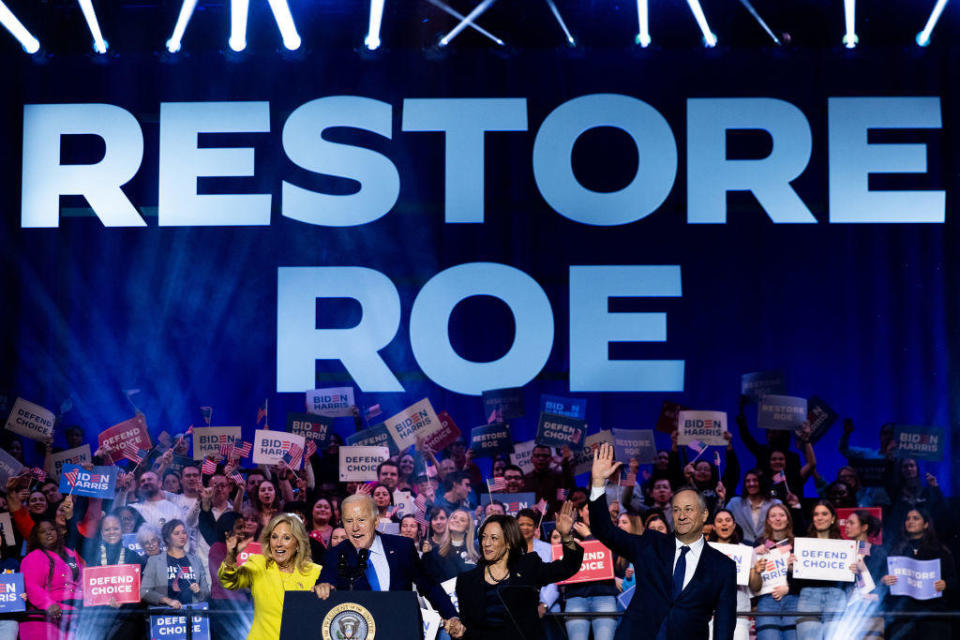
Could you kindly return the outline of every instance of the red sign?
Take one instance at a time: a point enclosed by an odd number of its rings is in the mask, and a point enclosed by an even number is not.
[[[262,552],[261,544],[257,542],[250,542],[243,550],[238,553],[237,558],[237,562],[238,566],[243,565],[250,556],[261,554]]]
[[[148,451],[153,447],[148,433],[145,418],[141,413],[136,416],[113,426],[105,430],[99,434],[99,446],[115,460],[119,460],[124,456],[120,453],[124,444],[128,442],[137,448]]]
[[[134,564],[123,564],[110,566],[88,566],[83,568],[83,604],[87,606],[108,605],[113,598],[117,603],[140,603],[140,565]]]
[[[584,555],[580,569],[575,575],[568,579],[555,583],[560,585],[608,580],[614,579],[614,562],[612,552],[598,541],[593,540],[589,541],[577,541],[584,550]],[[562,557],[561,545],[552,545],[552,558],[556,560]]]
[[[679,412],[688,408],[669,400],[664,400],[662,406],[656,425],[656,429],[661,432],[671,434],[679,428],[677,422]]]
[[[849,539],[846,535],[846,521],[849,515],[857,511],[865,511],[869,513],[882,523],[882,509],[879,507],[864,507],[862,508],[837,508],[836,511],[841,535],[842,539]],[[882,544],[882,529],[869,537],[868,540],[872,545],[878,545]]]
[[[424,442],[431,450],[438,452],[444,449],[461,437],[461,432],[451,416],[446,411],[442,411],[436,414],[442,428],[425,437]]]

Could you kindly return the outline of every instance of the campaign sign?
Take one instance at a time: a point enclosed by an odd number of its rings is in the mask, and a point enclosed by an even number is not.
[[[722,436],[727,430],[727,413],[720,411],[704,411],[684,410],[679,412],[677,421],[678,427],[678,445],[685,446],[696,439],[708,445],[715,446],[726,446],[727,442]]]
[[[347,446],[368,446],[387,447],[390,451],[390,455],[396,455],[400,452],[396,443],[384,424],[382,423],[349,435],[346,439]]]
[[[286,427],[288,432],[304,437],[305,441],[313,441],[319,450],[325,449],[328,445],[330,438],[332,423],[332,418],[306,413],[292,413],[287,413]]]
[[[435,452],[441,451],[460,438],[462,434],[458,426],[447,411],[442,411],[436,414],[442,428],[428,435],[424,440],[424,445],[428,447]]]
[[[302,436],[294,434],[270,430],[255,430],[252,461],[256,464],[275,465],[280,463],[284,455],[290,451],[291,445],[296,445],[303,451],[305,447],[305,442]]]
[[[794,541],[794,554],[796,558],[793,568],[793,578],[815,580],[854,582],[854,575],[849,567],[858,562],[857,543],[851,540],[843,540],[796,537]]]
[[[657,430],[664,433],[671,434],[677,430],[677,421],[679,412],[688,408],[675,402],[668,400],[664,400],[658,418],[656,425]]]
[[[545,394],[541,394],[541,413],[544,413],[585,420],[586,399],[570,398]]]
[[[902,425],[895,425],[894,436],[898,448],[896,453],[898,457],[909,457],[923,460],[938,461],[943,460],[944,444],[944,434],[942,428]]]
[[[533,439],[522,443],[515,443],[513,446],[513,451],[510,455],[511,463],[521,468],[525,475],[533,471],[532,456],[533,449],[537,445]]]
[[[587,540],[578,542],[583,547],[584,553],[582,563],[579,571],[569,579],[555,583],[559,585],[610,580],[614,578],[613,553],[600,542],[595,540]],[[561,545],[552,545],[552,560],[559,560],[563,554]]]
[[[139,564],[120,564],[122,565],[101,566],[87,565],[82,572],[83,606],[109,605],[112,598],[118,603],[140,603],[140,572],[141,568]]]
[[[6,451],[0,448],[0,487],[5,487],[9,478],[17,475],[23,470],[23,465]]]
[[[759,428],[771,430],[795,430],[806,421],[808,412],[806,399],[797,397],[767,394],[760,399],[758,407],[758,418],[757,423]]]
[[[145,417],[140,413],[132,418],[117,424],[101,432],[98,437],[99,446],[116,461],[124,458],[120,452],[127,441],[131,442],[137,449],[148,450],[152,449],[152,443],[148,433]]]
[[[344,417],[352,415],[355,404],[353,387],[339,387],[335,388],[315,389],[306,392],[306,412],[313,414],[331,417]]]
[[[714,542],[707,542],[713,547],[731,559],[736,563],[737,579],[737,584],[741,586],[747,586],[749,582],[753,549],[752,547],[742,544],[730,544]]]
[[[655,461],[657,452],[655,443],[653,430],[614,429],[612,431],[616,460],[626,463],[635,458],[641,464],[651,464]]]
[[[519,493],[483,493],[480,497],[481,505],[485,505],[491,502],[501,502],[505,507],[507,514],[514,516],[522,509],[529,508],[534,508],[536,504],[535,492],[521,492]]]
[[[426,436],[440,430],[442,426],[428,397],[408,407],[383,422],[401,451],[415,444],[418,436]]]
[[[790,552],[784,553],[776,549],[774,549],[760,557],[767,561],[764,569],[761,573],[762,587],[757,595],[763,595],[771,593],[776,586],[787,586],[788,563]]]
[[[475,427],[471,430],[471,440],[470,447],[476,457],[489,457],[498,454],[509,454],[513,449],[513,442],[509,427],[506,423],[494,423],[487,425]]]
[[[239,551],[237,555],[237,566],[242,566],[252,555],[258,555],[262,553],[262,548],[260,542],[249,542],[243,550]]]
[[[0,613],[26,611],[26,605],[25,598],[21,596],[25,594],[23,575],[22,573],[5,573],[0,575]]]
[[[150,615],[151,624],[150,640],[187,640],[187,615]],[[195,616],[190,616],[190,623],[192,627],[192,640],[210,640],[209,618],[205,616]],[[181,608],[186,611],[193,610],[207,610],[209,605],[205,602],[186,605]]]
[[[147,555],[146,553],[137,540],[137,533],[129,533],[127,534],[122,534],[121,540],[124,548],[137,554],[142,557]]]
[[[457,578],[455,577],[447,580],[441,583],[441,587],[450,599],[451,603],[459,613],[459,603],[456,591],[456,584]]]
[[[413,496],[411,492],[397,489],[393,490],[393,502],[395,510],[395,513],[401,516],[415,513],[416,509]]]
[[[866,511],[876,518],[882,523],[882,507],[864,507],[862,508],[837,508],[836,511],[841,537],[846,540],[846,521],[851,513],[862,510]],[[867,539],[872,544],[878,545],[882,544],[882,528]]]
[[[193,460],[202,460],[208,456],[213,456],[216,460],[219,456],[220,446],[224,444],[234,444],[239,445],[242,440],[241,426],[227,426],[225,427],[194,427],[193,432]]]
[[[497,411],[496,420],[501,421],[507,421],[521,417],[525,414],[522,388],[516,387],[483,391],[481,395],[484,408],[484,415],[489,416]]]
[[[376,528],[378,532],[391,535],[399,535],[400,531],[400,524],[386,519],[379,519]]]
[[[115,493],[118,467],[114,466],[96,466],[89,472],[78,465],[68,463],[63,466],[58,490],[65,495],[70,494],[95,498],[112,499]]]
[[[923,560],[917,560],[904,556],[889,556],[887,560],[888,574],[896,576],[898,580],[894,585],[890,586],[890,595],[896,595],[909,596],[918,600],[927,600],[942,597],[942,592],[938,592],[934,587],[934,583],[941,580],[941,559]]]
[[[11,410],[5,425],[6,429],[31,439],[43,441],[52,436],[55,419],[54,413],[41,406],[18,397]]]
[[[624,610],[626,610],[632,600],[636,588],[635,585],[625,590],[617,596],[618,601],[621,605]]]
[[[79,464],[92,462],[91,452],[89,444],[85,444],[80,447],[70,449],[50,455],[48,459],[47,472],[52,478],[59,478],[64,464]]]
[[[824,401],[818,396],[813,396],[808,401],[807,420],[810,426],[810,432],[809,439],[812,445],[817,443],[821,438],[837,420],[838,414]]]
[[[377,468],[379,464],[390,457],[389,449],[385,447],[373,446],[340,446],[339,451],[339,478],[340,482],[361,481],[377,481]]]
[[[782,371],[765,371],[743,374],[741,377],[741,395],[744,395],[751,402],[756,402],[765,395],[774,394],[782,394],[786,392],[785,376]]]
[[[537,444],[554,447],[568,446],[574,450],[582,448],[586,433],[586,425],[583,420],[545,413],[541,413],[535,440]]]
[[[2,538],[5,546],[12,546],[16,544],[14,533],[14,527],[12,523],[11,517],[9,512],[0,512],[0,534],[2,534]]]
[[[437,611],[430,609],[425,609],[421,608],[420,611],[423,624],[423,640],[435,640],[438,632],[442,627],[442,617]]]
[[[589,472],[592,466],[595,449],[599,448],[600,444],[604,442],[614,444],[614,437],[611,430],[605,430],[587,437],[582,448],[574,451],[574,456],[571,462],[574,475],[578,475]]]

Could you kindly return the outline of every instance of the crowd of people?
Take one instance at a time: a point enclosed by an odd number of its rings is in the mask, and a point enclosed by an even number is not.
[[[213,611],[238,613],[209,616],[213,638],[276,638],[283,600],[257,594],[282,585],[282,591],[335,588],[331,551],[362,539],[374,555],[377,541],[369,527],[410,540],[417,568],[412,579],[419,592],[456,579],[457,591],[474,595],[455,612],[446,611],[445,594],[420,593],[443,613],[444,634],[477,638],[496,636],[497,626],[485,627],[483,604],[492,584],[529,575],[528,593],[538,593],[531,615],[545,620],[538,628],[548,639],[614,640],[623,606],[617,596],[650,579],[650,567],[614,547],[614,578],[559,586],[555,584],[580,566],[574,540],[613,540],[629,551],[634,540],[681,538],[681,526],[701,500],[705,511],[702,532],[708,542],[748,545],[753,548],[749,584],[736,586],[736,612],[760,612],[763,616],[737,616],[733,637],[744,640],[754,633],[759,640],[829,640],[833,638],[950,638],[953,620],[933,617],[884,617],[881,613],[956,610],[957,572],[951,548],[957,539],[957,525],[933,474],[921,472],[916,459],[898,455],[891,427],[880,428],[878,448],[852,447],[853,421],[845,420],[838,450],[850,463],[833,470],[820,469],[808,430],[759,432],[747,424],[743,404],[724,452],[709,460],[676,443],[659,453],[651,466],[627,459],[604,494],[604,511],[598,511],[597,486],[575,481],[572,450],[535,446],[527,471],[504,457],[495,457],[485,475],[462,439],[435,452],[421,443],[379,464],[376,482],[339,482],[339,435],[331,434],[328,445],[307,457],[302,468],[255,466],[227,456],[210,468],[201,463],[176,465],[177,457],[191,455],[189,433],[163,439],[143,464],[123,463],[112,500],[62,495],[57,480],[32,467],[8,479],[0,504],[13,526],[0,549],[3,571],[23,573],[27,606],[35,615],[0,619],[0,640],[72,638],[147,638],[143,606],[178,608],[204,603]],[[786,582],[761,595],[761,578],[772,552],[790,551],[797,537],[857,540],[860,560],[850,567],[854,582],[804,580],[788,574]],[[93,615],[82,615],[82,572],[88,567],[138,563],[141,568],[140,604],[107,604]],[[888,556],[940,561],[939,597],[921,600],[889,593],[899,578],[888,571]],[[512,514],[502,496],[484,497],[533,492],[535,503]],[[3,450],[24,463],[24,441],[6,432]],[[74,425],[65,431],[68,447],[81,446],[90,436]],[[754,459],[738,460],[733,438],[739,438]],[[549,612],[612,614],[562,620]],[[115,464],[103,450],[96,451],[90,465]],[[399,492],[409,492],[414,504],[395,505]],[[883,471],[863,479],[864,462]],[[40,456],[55,452],[49,443],[37,443]],[[564,549],[561,560],[553,562],[552,544]],[[261,551],[239,557],[255,541]],[[505,611],[493,602],[494,620]],[[794,615],[824,611],[829,615]]]

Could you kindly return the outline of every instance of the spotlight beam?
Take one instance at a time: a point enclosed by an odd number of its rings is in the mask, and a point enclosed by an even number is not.
[[[267,0],[279,29],[283,42],[285,48],[292,51],[297,49],[301,46],[302,42],[295,25],[287,0]]]
[[[686,0],[702,32],[704,40],[704,45],[711,48],[717,45],[717,36],[711,32],[704,13],[700,4],[699,0]]]
[[[652,42],[650,34],[649,25],[648,0],[637,0],[637,7],[639,28],[639,32],[636,38],[636,43],[645,48],[649,46]]]
[[[231,49],[238,52],[246,49],[246,38],[247,22],[249,6],[249,0],[231,0],[231,30],[228,42]]]
[[[440,9],[459,20],[466,20],[467,18],[440,0],[428,0],[429,3]],[[503,46],[505,43],[500,39],[473,22],[469,22],[467,25],[497,44]]]
[[[9,9],[2,0],[0,0],[0,22],[21,45],[25,52],[32,55],[36,53],[40,48],[40,41],[32,35]]]
[[[844,11],[846,32],[842,40],[843,44],[848,48],[854,48],[858,41],[855,31],[855,0],[844,0]]]
[[[484,13],[496,0],[484,0],[471,11],[466,17],[462,19],[460,23],[440,40],[440,46],[445,46],[470,24],[473,24],[474,20]],[[503,45],[503,42],[496,38],[498,44]]]
[[[368,49],[373,50],[377,49],[381,45],[380,34],[385,3],[385,0],[371,0],[368,33],[364,41]]]
[[[92,2],[92,0],[78,0],[79,4],[88,26],[94,41],[94,50],[100,54],[105,54],[107,50],[107,44],[103,38]]]
[[[917,44],[922,47],[928,46],[932,32],[935,27],[940,17],[949,0],[937,0],[937,1],[927,22],[922,31],[917,35],[916,40]]]
[[[547,3],[565,35],[569,45],[574,46],[576,45],[575,40],[566,25],[554,1],[555,0],[546,0]]]
[[[198,0],[183,0],[174,29],[173,33],[165,45],[170,53],[176,53],[180,50],[184,34],[187,26],[192,16]]]
[[[740,0],[741,3],[769,36],[777,46],[782,46],[781,42],[754,8],[749,0]]]

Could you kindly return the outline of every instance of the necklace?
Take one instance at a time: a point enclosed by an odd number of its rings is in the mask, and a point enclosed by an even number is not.
[[[508,578],[510,573],[508,568],[503,577],[497,579],[493,574],[491,569],[491,565],[487,565],[487,573],[489,577],[493,582],[498,584],[502,582]]]

